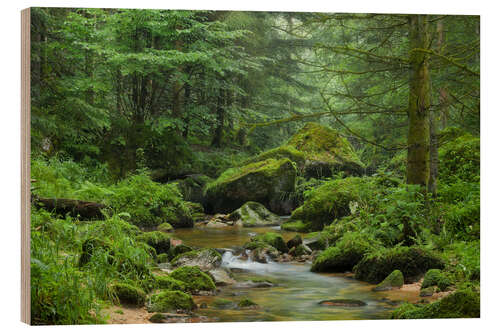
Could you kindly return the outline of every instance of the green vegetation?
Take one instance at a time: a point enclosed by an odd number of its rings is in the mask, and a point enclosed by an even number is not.
[[[372,290],[377,291],[381,291],[390,290],[394,288],[400,288],[403,286],[404,282],[404,278],[403,273],[399,270],[395,270],[389,275],[380,283]]]
[[[216,289],[214,282],[210,276],[205,273],[195,266],[186,266],[175,269],[169,276],[173,279],[183,282],[185,286],[187,291],[195,293],[201,291],[212,291]]]
[[[113,304],[145,307],[151,312],[195,311],[192,294],[213,295],[225,247],[265,265],[269,260],[298,264],[311,260],[313,272],[354,272],[354,278],[371,283],[380,291],[423,279],[422,295],[444,290],[447,296],[429,304],[404,304],[393,312],[393,318],[479,317],[480,263],[480,97],[479,16],[311,13],[69,8],[31,8],[31,22],[31,316],[33,324],[94,324],[108,321],[104,310]],[[211,215],[227,222],[227,228],[207,231],[202,248],[194,245]],[[248,300],[238,306],[239,298],[230,302],[216,299],[207,303],[219,309],[251,308],[257,305]],[[231,237],[250,239],[241,250],[240,244],[212,244],[211,235],[220,232]],[[277,318],[276,313],[245,315],[241,310],[241,320]],[[286,243],[280,231],[305,233]],[[328,300],[324,305],[349,306],[347,300]],[[268,226],[278,225],[288,214],[292,216],[278,232]],[[154,314],[150,321],[170,322],[166,315]],[[288,292],[287,279],[275,283]],[[237,226],[255,226],[252,233]],[[289,319],[286,310],[278,318]],[[306,281],[305,290],[316,282]]]
[[[149,312],[174,312],[178,310],[185,311],[189,311],[194,310],[196,306],[192,298],[189,294],[184,293],[180,291],[163,291],[159,293],[151,296],[148,302],[148,306],[147,308]]]

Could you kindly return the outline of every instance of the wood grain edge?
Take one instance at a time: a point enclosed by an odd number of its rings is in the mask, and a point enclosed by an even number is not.
[[[30,211],[31,207],[30,202],[30,189],[31,185],[30,176],[30,122],[31,118],[30,113],[31,109],[30,90],[30,32],[31,12],[30,7],[21,11],[21,321],[27,324],[31,324],[30,271]]]

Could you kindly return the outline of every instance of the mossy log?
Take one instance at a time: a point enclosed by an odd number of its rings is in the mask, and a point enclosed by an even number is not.
[[[37,196],[32,196],[32,203],[35,207],[44,209],[51,212],[55,212],[57,214],[64,215],[68,214],[73,217],[77,217],[81,220],[101,219],[105,217],[100,211],[108,207],[106,205],[95,202],[83,201],[74,199],[56,198],[41,198]]]

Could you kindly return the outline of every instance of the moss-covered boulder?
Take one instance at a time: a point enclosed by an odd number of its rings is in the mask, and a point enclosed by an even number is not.
[[[171,247],[168,252],[168,256],[169,260],[171,260],[175,258],[177,256],[184,253],[188,252],[193,251],[193,248],[184,244],[181,243],[181,244]]]
[[[168,254],[164,253],[161,254],[156,257],[156,262],[160,264],[160,263],[164,263],[168,262],[169,258],[168,259]]]
[[[158,276],[154,276],[155,284],[159,289],[174,290],[176,290],[185,291],[187,288],[186,284],[182,281],[175,279],[171,276],[157,275]]]
[[[195,266],[184,266],[174,270],[169,276],[171,278],[182,282],[185,286],[185,290],[191,293],[198,293],[201,291],[214,291],[216,288],[215,284],[211,277]]]
[[[374,241],[364,236],[357,233],[350,233],[352,234],[347,234],[332,247],[327,248],[327,249],[319,254],[315,259],[311,267],[311,271],[316,272],[340,272],[351,271],[356,264],[360,261],[367,252],[374,248]]]
[[[422,283],[422,288],[426,288],[432,286],[437,286],[438,282],[442,277],[443,275],[440,269],[431,269],[426,272],[424,279]]]
[[[435,291],[435,287],[428,287],[424,288],[421,288],[419,294],[420,297],[429,297],[433,295]]]
[[[250,201],[246,203],[242,206],[233,212],[229,215],[229,219],[233,221],[238,225],[245,227],[275,226],[280,224],[281,220],[279,216],[275,214],[270,212],[265,206],[257,202]]]
[[[252,241],[245,243],[243,247],[248,250],[250,250],[250,258],[254,261],[262,263],[267,263],[269,259],[274,259],[278,257],[280,253],[276,248],[266,242],[253,240]]]
[[[294,162],[297,166],[299,172],[309,178],[314,178],[331,177],[334,172],[342,171],[349,175],[359,175],[363,174],[365,166],[360,160],[353,148],[346,138],[342,137],[337,131],[317,123],[308,123],[292,137],[282,146],[264,152],[248,161],[253,162],[260,161],[271,158],[276,159],[287,158]]]
[[[251,241],[262,242],[270,245],[276,249],[281,252],[287,253],[288,252],[288,248],[283,238],[280,234],[272,232],[267,232],[267,233],[259,235],[256,236],[251,239]]]
[[[404,278],[403,273],[399,270],[395,270],[373,289],[375,291],[385,291],[394,289],[398,289],[402,287],[404,283]]]
[[[317,123],[308,123],[288,141],[287,145],[292,147],[305,154],[304,174],[308,177],[328,177],[332,175],[332,172],[341,171],[351,175],[361,175],[364,171],[365,166],[360,160],[350,143],[335,130],[321,125]]]
[[[160,224],[157,228],[158,231],[165,232],[173,232],[174,230],[174,228],[169,223],[165,222],[165,223]]]
[[[243,309],[253,309],[258,308],[258,304],[247,298],[245,298],[238,302],[238,308]]]
[[[171,243],[170,242],[170,236],[162,232],[158,231],[154,231],[150,232],[145,232],[139,235],[136,239],[141,242],[143,242],[155,249],[157,254],[163,253],[167,253],[169,251]]]
[[[293,247],[297,247],[297,246],[302,244],[302,237],[298,234],[292,238],[289,240],[288,240],[286,244],[289,249],[292,249]]]
[[[113,283],[110,287],[111,292],[121,304],[128,305],[137,306],[143,306],[146,298],[146,295],[143,290],[137,287],[127,283]]]
[[[433,252],[417,246],[408,247],[403,246],[388,249],[384,248],[365,255],[354,268],[355,278],[361,280],[376,284],[380,283],[387,276],[395,270],[400,270],[404,276],[405,283],[412,283],[422,276],[430,269],[435,268],[442,269],[444,266],[443,260]]]
[[[184,199],[185,200],[191,202],[198,203],[202,205],[206,205],[207,201],[206,197],[203,190],[205,185],[214,180],[206,175],[198,174],[193,174],[189,175],[183,179],[177,180],[175,182]]]
[[[151,296],[149,300],[147,308],[148,312],[159,312],[182,311],[191,311],[197,308],[191,295],[185,293],[180,291],[171,291],[167,290]]]
[[[295,189],[296,168],[290,159],[268,159],[266,160],[248,164],[240,167],[230,168],[220,175],[215,181],[208,183],[205,187],[205,192],[209,201],[207,205],[212,212],[225,213],[229,213],[237,209],[247,202],[252,201],[263,204],[275,213],[282,214],[288,214],[292,210],[291,201],[283,200],[283,195],[287,193],[293,193]]]
[[[324,226],[331,224],[334,220],[351,214],[350,202],[368,202],[377,190],[377,185],[369,178],[348,177],[348,178],[334,180],[326,182],[322,185],[312,190],[308,195],[303,205],[294,210],[291,216],[291,221],[301,221],[309,226],[310,231],[317,231],[322,230]]]
[[[312,253],[312,250],[306,246],[302,244],[300,244],[296,246],[291,248],[289,252],[289,254],[295,257],[303,256],[304,255],[308,255]]]
[[[222,261],[222,256],[216,250],[208,248],[209,249],[194,250],[177,255],[171,262],[174,267],[185,266],[195,266],[199,267],[202,271],[209,271],[216,268],[220,266]]]
[[[435,302],[425,305],[415,305],[407,303],[401,306],[392,313],[391,318],[396,319],[419,319],[442,318],[480,318],[480,298],[479,294],[469,289],[463,289],[455,292]]]

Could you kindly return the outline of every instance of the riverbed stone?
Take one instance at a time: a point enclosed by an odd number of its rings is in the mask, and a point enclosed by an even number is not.
[[[245,203],[245,204],[233,212],[229,215],[229,219],[235,221],[235,223],[244,227],[254,227],[271,226],[275,226],[280,225],[281,221],[280,217],[276,214],[272,213],[263,205],[260,203],[251,201]]]
[[[223,286],[230,285],[236,283],[236,281],[232,278],[230,273],[225,269],[221,268],[218,268],[211,270],[207,273],[211,276],[214,281],[216,286]]]
[[[331,299],[329,300],[324,300],[319,302],[318,304],[324,306],[329,306],[348,307],[358,307],[365,306],[368,304],[365,302],[360,300],[350,299]]]
[[[288,248],[283,238],[280,234],[273,232],[266,232],[268,233],[261,234],[256,236],[251,239],[251,241],[260,242],[262,242],[270,245],[276,249],[281,252],[287,253],[288,252]]]
[[[419,296],[422,297],[429,297],[433,295],[435,290],[435,287],[434,287],[430,286],[432,287],[422,288],[420,290]]]
[[[213,249],[207,248],[208,249],[194,250],[179,254],[171,261],[172,267],[187,266],[195,266],[199,267],[202,271],[209,271],[213,269],[218,268],[221,264],[222,260],[222,256],[217,251]]]
[[[303,241],[302,242],[302,237],[298,234],[295,235],[295,236],[288,241],[287,242],[286,244],[289,249],[291,249],[298,246],[299,245],[301,245]]]

